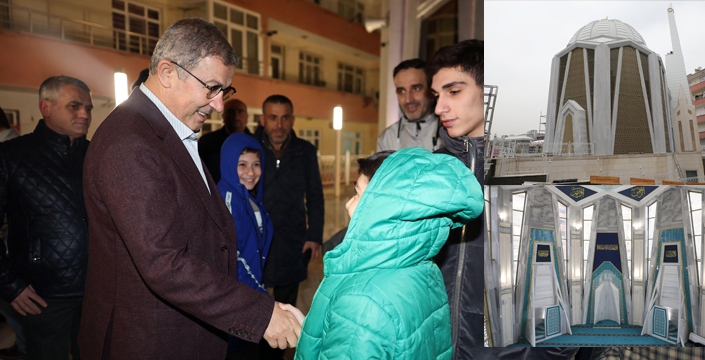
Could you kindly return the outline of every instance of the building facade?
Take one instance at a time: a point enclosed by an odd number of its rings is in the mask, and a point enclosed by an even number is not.
[[[41,117],[37,105],[37,90],[42,81],[49,76],[63,74],[82,79],[92,88],[94,101],[93,122],[88,135],[89,139],[115,105],[114,74],[117,70],[125,71],[130,85],[136,79],[140,71],[148,67],[151,53],[160,35],[172,22],[185,17],[200,17],[212,22],[222,30],[241,59],[232,83],[239,90],[235,96],[247,104],[250,116],[249,126],[254,128],[259,117],[263,100],[271,94],[284,94],[293,100],[297,119],[294,128],[298,135],[314,143],[322,154],[334,154],[335,138],[331,124],[335,105],[344,109],[343,151],[350,150],[352,154],[366,154],[374,151],[377,135],[380,50],[380,33],[367,33],[362,23],[363,17],[381,17],[381,3],[377,1],[338,1],[333,4],[317,4],[312,1],[296,0],[250,1],[226,0],[186,1],[177,0],[111,1],[49,0],[13,1],[2,0],[0,4],[0,45],[5,55],[0,58],[0,106],[10,113],[16,128],[23,134],[31,132]],[[203,128],[203,133],[219,128],[222,122],[219,114],[214,112]]]
[[[695,110],[695,114],[697,122],[697,127],[698,137],[702,148],[705,144],[705,70],[699,68],[694,70],[693,74],[688,75],[688,82],[692,98],[692,102]]]

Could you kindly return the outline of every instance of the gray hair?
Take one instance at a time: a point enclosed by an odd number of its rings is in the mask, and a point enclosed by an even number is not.
[[[67,76],[61,75],[59,76],[53,76],[46,79],[41,85],[39,89],[39,99],[48,101],[54,103],[58,100],[60,91],[64,85],[71,85],[84,90],[89,93],[91,92],[90,88],[81,80]]]
[[[221,30],[212,23],[199,18],[186,18],[177,21],[168,27],[157,43],[152,56],[149,68],[151,75],[156,75],[159,61],[166,60],[174,61],[188,70],[194,68],[204,57],[218,57],[226,67],[234,67],[239,59],[232,47]],[[177,69],[180,78],[186,74],[181,73],[181,69]]]

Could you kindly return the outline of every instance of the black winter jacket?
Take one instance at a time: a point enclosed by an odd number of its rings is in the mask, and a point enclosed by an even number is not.
[[[263,280],[266,286],[289,286],[297,284],[306,279],[310,252],[302,253],[302,249],[306,241],[322,243],[324,216],[324,199],[321,179],[315,146],[297,137],[292,130],[291,138],[280,159],[276,159],[261,127],[255,134],[256,138],[261,141],[265,150],[264,179],[264,204],[273,222],[274,232],[272,243],[264,271]]]
[[[9,302],[15,298],[30,284],[41,297],[52,298],[66,298],[84,296],[88,250],[88,231],[82,185],[82,174],[83,164],[89,142],[83,137],[75,140],[72,146],[68,136],[58,134],[46,126],[44,120],[40,120],[34,132],[0,144],[0,219],[7,213],[8,225],[8,256],[3,245],[0,254],[0,297]]]
[[[472,359],[472,348],[483,346],[484,342],[483,326],[484,322],[484,275],[483,261],[484,224],[484,210],[481,215],[463,227],[452,230],[447,241],[435,259],[443,274],[451,310],[452,341],[454,349],[453,359]],[[445,146],[436,152],[455,156],[465,163],[474,173],[481,186],[484,186],[484,146],[482,138],[468,138],[450,139],[445,128],[440,130]]]
[[[443,274],[451,309],[452,342],[454,350],[453,359],[460,360],[540,360],[550,360],[571,359],[577,352],[578,348],[484,348],[484,260],[485,212],[463,227],[452,230],[448,240],[435,259]],[[450,138],[445,128],[439,131],[446,147],[436,152],[452,155],[460,159],[473,171],[480,184],[484,186],[484,137],[463,137],[455,139]]]

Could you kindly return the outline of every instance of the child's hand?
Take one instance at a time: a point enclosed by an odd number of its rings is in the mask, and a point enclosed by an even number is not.
[[[289,304],[279,303],[278,303],[281,309],[292,313],[299,323],[301,325],[303,324],[305,317],[301,311],[295,307]]]

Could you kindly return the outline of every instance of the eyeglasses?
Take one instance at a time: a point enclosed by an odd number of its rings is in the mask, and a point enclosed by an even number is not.
[[[223,101],[227,100],[230,97],[235,93],[236,93],[236,89],[232,86],[225,88],[219,85],[212,86],[208,85],[197,77],[187,70],[182,66],[172,60],[170,60],[173,64],[185,71],[203,85],[209,91],[206,96],[209,99],[216,97],[222,90],[223,94]]]

